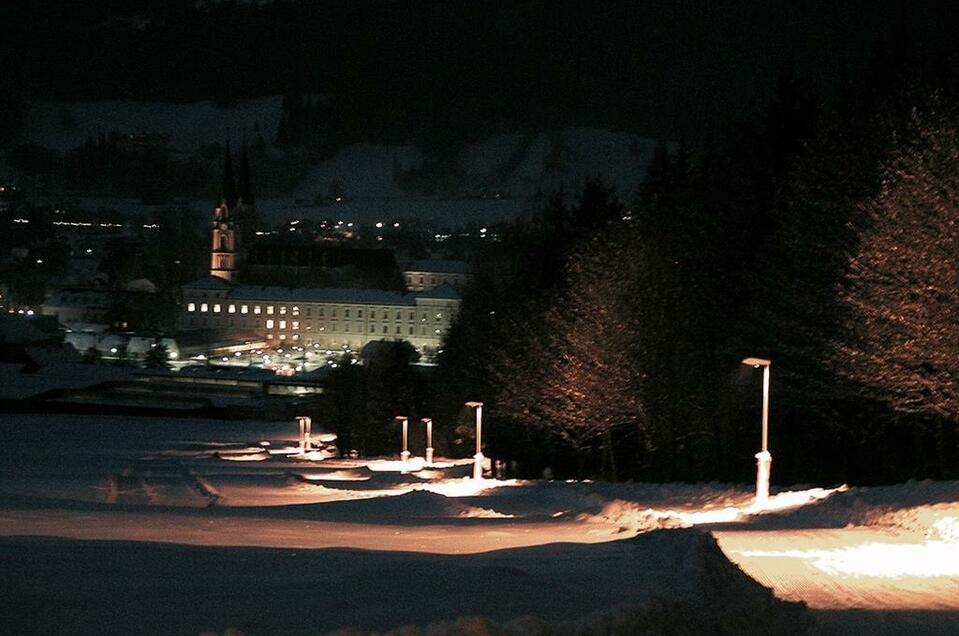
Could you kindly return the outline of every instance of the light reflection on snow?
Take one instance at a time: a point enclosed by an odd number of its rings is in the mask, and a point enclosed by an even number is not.
[[[788,491],[779,493],[762,503],[756,502],[745,511],[749,514],[758,514],[772,512],[781,512],[799,508],[803,506],[823,500],[838,492],[848,492],[848,486],[844,485],[831,489],[815,488],[798,491]]]
[[[450,497],[462,497],[475,496],[487,491],[497,488],[521,485],[521,481],[513,480],[476,479],[466,477],[459,479],[448,479],[415,486],[409,490],[419,490]]]
[[[888,578],[917,577],[959,576],[959,542],[943,541],[927,541],[919,543],[891,543],[867,542],[830,550],[819,549],[801,550],[740,550],[735,552],[745,557],[793,558],[803,560],[816,569],[831,575],[860,577],[865,576]]]
[[[823,500],[838,492],[845,492],[849,488],[845,485],[832,489],[814,488],[805,490],[781,492],[760,503],[755,501],[747,506],[730,506],[708,510],[658,510],[650,508],[644,511],[645,516],[661,521],[672,519],[678,520],[682,525],[687,526],[733,523],[747,520],[750,516],[789,511]]]

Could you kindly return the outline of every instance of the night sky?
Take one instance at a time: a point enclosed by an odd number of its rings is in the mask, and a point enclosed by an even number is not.
[[[942,48],[957,24],[949,3],[873,1],[647,2],[354,2],[198,3],[194,1],[137,0],[105,2],[18,2],[7,8],[6,29],[15,24],[10,37],[0,38],[6,107],[24,97],[78,100],[125,98],[165,101],[232,100],[254,96],[300,92],[333,94],[341,105],[337,117],[349,130],[347,141],[411,141],[451,145],[498,130],[540,130],[572,125],[594,125],[631,131],[659,139],[692,139],[758,112],[769,99],[776,73],[791,63],[815,85],[828,89],[842,74],[856,76],[898,40],[918,48]]]

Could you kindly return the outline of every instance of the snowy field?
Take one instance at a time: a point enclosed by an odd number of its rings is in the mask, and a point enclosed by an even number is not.
[[[763,508],[754,507],[749,486],[471,480],[469,464],[460,460],[404,473],[394,460],[312,460],[295,452],[296,423],[0,414],[5,456],[0,469],[0,634],[299,634],[388,632],[408,634],[959,634],[959,482],[914,482],[882,488],[793,488],[779,492]]]

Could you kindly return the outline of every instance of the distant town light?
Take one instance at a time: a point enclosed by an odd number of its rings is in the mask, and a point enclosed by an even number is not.
[[[378,228],[382,228],[383,226],[383,222],[376,222],[375,226]]]
[[[394,222],[393,225],[394,228],[398,228],[400,227],[400,223],[398,222]]]

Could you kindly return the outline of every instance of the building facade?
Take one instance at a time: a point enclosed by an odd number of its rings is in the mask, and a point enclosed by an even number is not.
[[[448,285],[461,291],[473,277],[467,262],[451,260],[417,260],[403,264],[403,278],[408,292],[419,292],[429,290],[444,285]]]
[[[213,211],[209,276],[182,286],[182,303],[177,325],[180,332],[207,332],[210,341],[263,341],[269,346],[297,345],[333,350],[345,347],[358,351],[371,341],[407,341],[428,357],[437,352],[458,311],[461,297],[455,286],[463,282],[449,271],[444,282],[435,281],[418,286],[413,293],[362,288],[302,286],[302,270],[354,269],[366,274],[364,280],[388,279],[396,269],[392,254],[381,250],[296,246],[290,250],[263,245],[250,245],[248,226],[256,220],[244,145],[240,193],[234,184],[228,148],[224,168],[224,198]],[[265,286],[239,283],[253,278],[253,282],[282,280],[295,287]]]
[[[427,292],[403,294],[391,291],[364,289],[266,287],[236,284],[216,276],[210,276],[183,286],[183,305],[179,322],[180,331],[207,330],[222,338],[265,340],[271,346],[293,345],[310,346],[331,350],[347,347],[357,351],[372,340],[406,340],[427,356],[437,352],[459,309],[460,299],[458,292],[450,286],[441,286]]]

